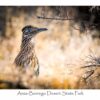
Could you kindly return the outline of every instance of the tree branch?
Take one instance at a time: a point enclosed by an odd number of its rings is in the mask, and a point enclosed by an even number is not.
[[[37,16],[37,18],[41,19],[45,19],[58,20],[73,20],[75,19],[63,18],[59,18],[49,17]]]

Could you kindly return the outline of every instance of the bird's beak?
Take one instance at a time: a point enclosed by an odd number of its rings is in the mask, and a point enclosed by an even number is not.
[[[37,28],[37,32],[47,31],[49,29],[45,28]]]

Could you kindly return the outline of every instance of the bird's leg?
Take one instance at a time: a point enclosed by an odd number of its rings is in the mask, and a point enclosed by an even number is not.
[[[39,63],[37,57],[36,60],[36,65],[34,69],[34,72],[36,76],[39,76],[39,71],[40,73],[39,68]]]
[[[39,76],[39,64],[36,70],[34,70],[36,76]]]

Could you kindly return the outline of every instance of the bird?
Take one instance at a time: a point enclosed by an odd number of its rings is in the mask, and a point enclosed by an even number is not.
[[[48,30],[47,28],[40,28],[30,25],[26,25],[26,26],[22,28],[22,34],[23,32],[22,36],[22,40],[19,53],[18,54],[16,57],[14,62],[16,66],[17,66],[22,70],[23,69],[27,70],[27,68],[31,68],[33,73],[34,73],[35,76],[38,76],[39,74],[39,62],[37,57],[35,53],[35,47],[34,49],[35,45],[35,39],[34,38],[38,33]]]

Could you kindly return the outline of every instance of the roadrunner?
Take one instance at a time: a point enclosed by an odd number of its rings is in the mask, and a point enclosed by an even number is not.
[[[48,30],[45,28],[40,28],[34,27],[30,25],[26,26],[22,29],[23,34],[22,37],[22,39],[21,48],[19,53],[15,59],[15,63],[17,67],[18,66],[22,69],[28,70],[26,69],[28,68],[32,68],[33,69],[33,73],[37,76],[39,75],[39,65],[37,57],[36,57],[34,48],[35,42],[34,37],[37,33]]]

